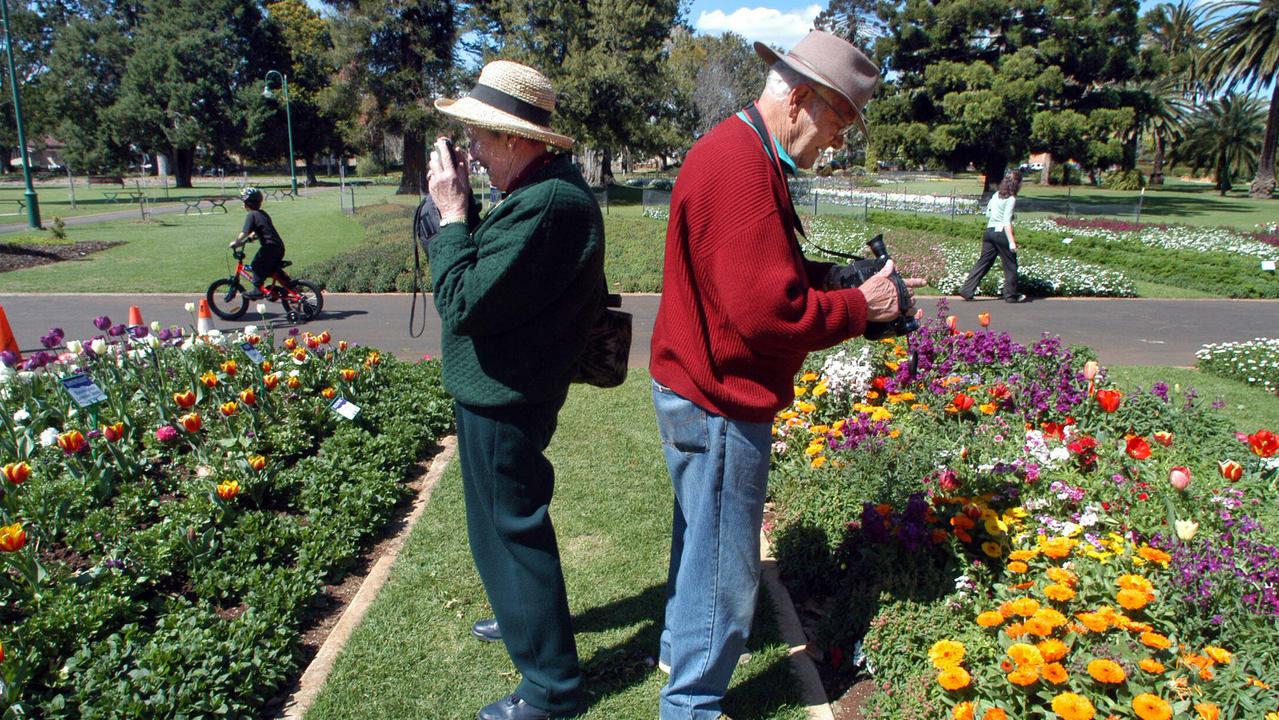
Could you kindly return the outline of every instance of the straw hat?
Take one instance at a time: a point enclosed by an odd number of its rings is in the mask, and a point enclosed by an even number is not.
[[[879,81],[879,68],[852,44],[828,32],[813,30],[798,43],[783,57],[763,43],[754,42],[754,50],[770,67],[780,61],[801,75],[838,93],[848,101],[857,112],[855,122],[863,134],[867,134],[864,110]]]
[[[515,62],[499,60],[488,63],[482,70],[476,85],[467,96],[459,99],[440,98],[433,101],[436,109],[467,124],[502,133],[506,133],[544,142],[565,149],[571,148],[574,143],[573,138],[554,132],[548,125],[555,106],[555,93],[549,80],[535,69]]]

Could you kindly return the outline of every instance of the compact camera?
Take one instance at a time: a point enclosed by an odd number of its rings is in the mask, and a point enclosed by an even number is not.
[[[832,269],[830,279],[838,288],[852,288],[860,286],[881,271],[890,258],[881,233],[868,241],[867,246],[873,257],[865,258],[854,256],[852,262]],[[918,329],[919,324],[910,312],[912,302],[909,289],[898,272],[896,270],[889,276],[896,288],[899,306],[899,317],[891,321],[880,321],[868,322],[863,337],[870,340],[878,340],[883,338],[906,335]]]

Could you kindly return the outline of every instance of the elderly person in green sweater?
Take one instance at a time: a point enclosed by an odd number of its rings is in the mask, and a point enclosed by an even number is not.
[[[507,196],[481,219],[470,189],[465,152],[453,154],[443,138],[430,155],[429,191],[441,214],[441,230],[428,245],[435,303],[442,322],[443,383],[454,399],[470,546],[495,617],[476,622],[471,633],[481,640],[503,641],[523,679],[514,692],[479,710],[479,720],[536,720],[573,713],[578,706],[582,681],[555,534],[549,514],[555,471],[544,455],[592,324],[605,296],[603,219],[590,189],[564,152],[574,141],[549,128],[556,97],[549,81],[535,69],[506,60],[486,64],[474,89],[464,99],[436,99],[435,108],[464,124],[470,157],[488,170],[492,183]]]

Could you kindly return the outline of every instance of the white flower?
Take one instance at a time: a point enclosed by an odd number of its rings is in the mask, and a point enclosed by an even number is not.
[[[162,325],[157,321],[152,321],[150,324],[150,330],[154,333],[158,333],[162,329]]]
[[[211,328],[205,335],[212,340],[216,340],[222,337],[222,332],[216,328]]]
[[[1064,244],[1070,244],[1073,242],[1073,238],[1069,237],[1064,237],[1061,242]]]
[[[40,442],[43,447],[49,447],[56,444],[59,432],[56,428],[50,427],[41,432],[39,439]]]
[[[192,314],[195,310],[195,303],[191,302],[187,302],[184,306],[185,311]]]
[[[108,345],[104,338],[95,338],[90,345],[92,352],[96,355],[102,355],[106,353]]]
[[[9,383],[15,375],[15,371],[7,365],[0,364],[0,385],[4,385]]]
[[[256,304],[256,310],[259,315],[264,315],[267,308],[266,303],[260,302]]]
[[[1175,520],[1175,526],[1176,534],[1182,541],[1190,541],[1195,535],[1199,527],[1199,523],[1191,520]]]
[[[31,417],[30,413],[23,407],[16,411],[13,415],[13,419],[15,423],[23,423]]]
[[[244,327],[243,334],[246,335],[255,335],[258,331],[258,327],[255,325],[248,325]]]
[[[71,340],[66,343],[66,348],[67,352],[77,355],[83,351],[83,342],[76,340]]]
[[[148,346],[152,348],[159,348],[161,344],[160,340],[154,335],[149,335],[145,340]]]
[[[195,345],[195,340],[191,338],[186,338],[180,346],[180,349],[184,351],[189,351]]]
[[[1049,454],[1050,458],[1054,461],[1059,462],[1063,462],[1069,459],[1069,451],[1065,446],[1060,446],[1052,449]]]
[[[289,377],[294,377],[299,375],[299,371],[295,369],[289,372]]]

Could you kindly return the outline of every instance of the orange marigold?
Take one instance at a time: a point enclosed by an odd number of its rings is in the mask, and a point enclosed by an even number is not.
[[[1019,561],[1012,561],[1007,564],[1006,568],[1010,573],[1021,574],[1026,573],[1029,569],[1026,563]]]
[[[1042,619],[1054,628],[1062,626],[1066,624],[1067,620],[1066,616],[1060,612],[1050,607],[1045,607],[1036,612],[1035,617]]]
[[[1122,589],[1117,594],[1117,600],[1120,605],[1126,609],[1131,610],[1138,610],[1146,606],[1154,598],[1151,594],[1137,590],[1129,589]]]
[[[1016,643],[1008,648],[1007,653],[1016,665],[1020,667],[1037,667],[1043,664],[1044,658],[1040,651],[1036,646],[1025,643]]]
[[[1009,559],[1015,561],[1027,561],[1033,559],[1039,552],[1035,550],[1026,550],[1023,549],[1010,552]]]
[[[1140,661],[1137,665],[1144,671],[1154,674],[1161,674],[1166,671],[1166,667],[1160,662],[1151,658],[1147,658]]]
[[[1058,602],[1065,602],[1075,598],[1076,592],[1068,586],[1060,584],[1052,584],[1045,587],[1043,591],[1045,597]]]
[[[976,623],[981,627],[990,628],[996,627],[1003,623],[1004,617],[999,611],[987,611],[979,614],[976,619]]]
[[[1002,708],[989,708],[982,716],[982,720],[1007,720],[1007,714]]]
[[[1232,653],[1220,647],[1214,646],[1205,646],[1204,653],[1214,661],[1219,664],[1229,664],[1232,660]]]
[[[1080,620],[1087,629],[1093,632],[1103,632],[1109,628],[1109,621],[1103,614],[1092,612],[1085,612],[1076,614],[1076,618]]]
[[[1056,685],[1064,684],[1068,679],[1068,674],[1063,665],[1057,662],[1053,662],[1044,666],[1043,671],[1043,678]]]
[[[1143,693],[1134,697],[1132,701],[1133,710],[1141,720],[1170,720],[1172,716],[1172,709],[1170,704],[1158,696],[1148,693]]]
[[[1157,563],[1165,566],[1170,562],[1171,558],[1170,554],[1162,550],[1148,546],[1143,546],[1137,551],[1140,556],[1148,561]]]
[[[1063,659],[1066,655],[1068,651],[1067,647],[1061,640],[1054,638],[1050,638],[1037,644],[1037,648],[1045,662],[1054,662]]]
[[[1040,608],[1040,602],[1031,598],[1019,598],[1011,601],[1011,608],[1013,613],[1024,617],[1032,617]]]
[[[1063,585],[1072,586],[1072,587],[1078,583],[1078,576],[1071,571],[1063,568],[1055,567],[1051,567],[1046,572],[1047,577],[1056,583]]]
[[[1008,674],[1007,679],[1012,683],[1021,686],[1028,686],[1038,681],[1039,677],[1038,669],[1034,667],[1020,667]]]
[[[1153,584],[1146,578],[1142,576],[1133,574],[1126,574],[1117,579],[1116,583],[1120,588],[1140,591],[1145,593],[1149,593],[1153,592]]]
[[[1030,618],[1025,621],[1024,626],[1028,634],[1043,638],[1049,636],[1053,630],[1052,625],[1042,618],[1037,615],[1034,617]]]
[[[971,677],[967,670],[958,666],[944,668],[938,675],[938,683],[945,689],[949,691],[958,690],[968,686],[971,681]]]
[[[975,720],[975,704],[971,701],[966,701],[958,704],[952,709],[952,716],[953,720]]]
[[[1057,695],[1052,701],[1052,710],[1063,720],[1091,720],[1095,715],[1095,708],[1087,698],[1077,694],[1068,692]]]
[[[1154,649],[1167,649],[1171,647],[1172,643],[1167,637],[1161,634],[1153,632],[1146,632],[1142,634],[1140,639],[1143,644]]]
[[[1047,540],[1042,543],[1041,551],[1047,556],[1054,559],[1061,559],[1069,556],[1071,551],[1077,542],[1072,539],[1062,537],[1058,537]]]
[[[1213,703],[1206,702],[1197,704],[1194,706],[1200,720],[1219,720],[1221,712],[1220,707]]]
[[[1094,659],[1088,663],[1087,670],[1092,677],[1099,682],[1109,684],[1117,684],[1123,682],[1126,678],[1126,674],[1121,666],[1109,659]]]
[[[1005,634],[1010,638],[1014,639],[1018,639],[1026,635],[1027,631],[1023,623],[1017,622],[1008,624],[1004,629]]]
[[[961,643],[951,640],[940,640],[933,644],[928,653],[935,667],[939,669],[943,669],[958,665],[963,661],[965,654],[965,648]]]

